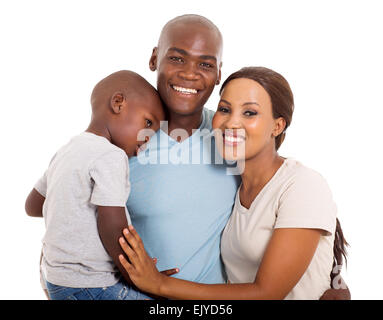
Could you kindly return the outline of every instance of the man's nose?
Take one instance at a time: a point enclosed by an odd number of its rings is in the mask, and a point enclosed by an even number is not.
[[[179,74],[179,76],[186,80],[192,81],[194,80],[198,80],[200,76],[198,72],[197,67],[195,63],[190,62],[190,63],[185,64]]]

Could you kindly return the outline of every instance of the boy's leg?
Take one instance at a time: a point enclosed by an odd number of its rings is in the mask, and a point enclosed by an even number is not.
[[[81,288],[73,288],[55,285],[47,281],[46,280],[46,285],[48,293],[49,296],[51,300],[95,300],[91,292],[89,291],[93,289]]]
[[[93,297],[97,300],[153,300],[152,298],[141,292],[133,288],[128,284],[120,280],[119,282],[112,286],[107,287],[103,288],[99,295]],[[95,290],[100,288],[96,288],[94,289],[90,289],[89,288],[90,292],[96,292]]]
[[[45,294],[48,300],[50,300],[49,293],[48,295],[48,290],[46,288],[45,281],[42,274],[41,264],[43,255],[43,252],[41,251],[39,267],[40,271],[40,283]]]

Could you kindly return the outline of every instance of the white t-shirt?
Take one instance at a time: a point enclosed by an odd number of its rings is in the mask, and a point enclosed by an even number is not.
[[[248,210],[240,202],[238,189],[232,214],[224,230],[221,243],[221,253],[230,283],[253,283],[267,246],[275,228],[312,228],[326,231],[325,235],[321,236],[317,249],[309,266],[302,277],[285,299],[319,299],[324,292],[330,288],[330,277],[333,261],[333,246],[336,223],[336,206],[332,198],[331,192],[324,178],[316,172],[304,166],[296,160],[286,158],[282,165],[253,201]]]
[[[43,177],[35,184],[35,189],[46,198],[43,207],[43,215],[46,227],[46,231],[43,241],[43,249],[42,270],[46,280],[57,285],[78,288],[112,286],[119,280],[120,274],[113,261],[106,251],[99,237],[97,225],[97,206],[113,206],[124,207],[129,224],[130,219],[125,206],[130,192],[128,157],[124,151],[111,143],[105,138],[88,132],[84,132],[72,139],[56,153]]]

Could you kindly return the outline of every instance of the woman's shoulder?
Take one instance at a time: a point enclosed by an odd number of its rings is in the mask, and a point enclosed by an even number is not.
[[[326,179],[318,171],[307,166],[303,164],[299,161],[295,159],[291,158],[287,158],[285,161],[286,171],[287,171],[286,178],[289,180],[290,184],[302,184],[308,187],[312,185],[316,186],[320,186],[328,188],[328,184]]]
[[[288,199],[292,199],[295,201],[307,203],[311,201],[313,203],[333,203],[333,195],[327,180],[317,171],[292,158],[285,159],[285,171],[284,182],[281,186],[280,193],[280,201],[285,201]]]
[[[294,159],[287,159],[287,162],[285,163],[286,169],[289,173],[279,199],[278,208],[278,218],[276,227],[306,227],[323,229],[329,232],[329,234],[333,233],[335,225],[335,220],[337,209],[330,189],[324,177],[317,171],[306,166]]]

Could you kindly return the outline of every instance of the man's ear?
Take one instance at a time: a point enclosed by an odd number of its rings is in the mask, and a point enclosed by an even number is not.
[[[113,93],[110,103],[111,108],[113,112],[113,113],[117,114],[121,113],[122,110],[126,103],[126,99],[124,94],[120,92]]]
[[[159,47],[154,47],[152,53],[149,63],[149,67],[151,71],[156,71],[157,67],[158,48]]]
[[[220,62],[218,73],[218,79],[217,77],[216,85],[219,85],[221,80],[221,74],[222,62]]]
[[[286,126],[286,120],[282,117],[278,117],[280,118],[275,119],[275,126],[273,132],[273,136],[276,137],[278,136],[285,130]]]

